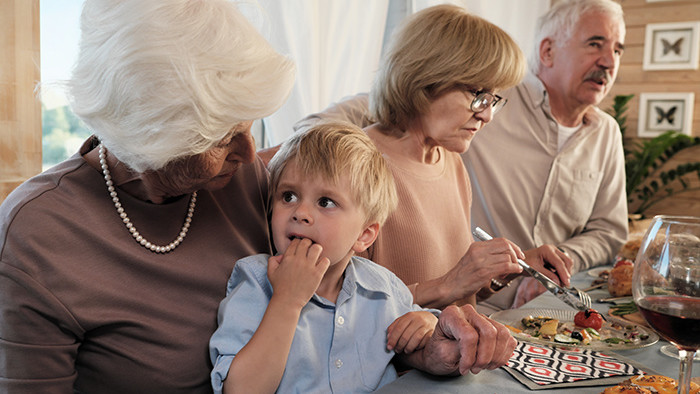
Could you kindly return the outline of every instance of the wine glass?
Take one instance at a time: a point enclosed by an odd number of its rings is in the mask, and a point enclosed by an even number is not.
[[[680,366],[678,393],[688,393],[690,388],[691,371],[693,359],[700,345],[700,217],[666,216],[655,216],[652,221],[644,237],[636,259],[632,286],[634,302],[650,326],[662,337],[678,347]]]
[[[660,352],[669,357],[680,359],[679,353],[679,349],[674,345],[664,345],[660,347]],[[694,361],[700,361],[700,352],[696,352],[694,359]]]

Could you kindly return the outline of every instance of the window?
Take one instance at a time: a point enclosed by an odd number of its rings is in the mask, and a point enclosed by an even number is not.
[[[76,152],[81,144],[91,133],[75,116],[68,105],[64,90],[61,86],[61,82],[69,78],[71,69],[77,55],[79,35],[79,20],[83,0],[65,0],[58,2],[54,0],[40,0],[41,55],[42,105],[42,167],[45,169],[63,160]]]

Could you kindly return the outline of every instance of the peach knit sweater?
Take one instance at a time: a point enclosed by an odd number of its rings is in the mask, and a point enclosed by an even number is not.
[[[430,165],[405,160],[399,155],[392,155],[392,146],[375,140],[379,150],[384,153],[395,178],[399,201],[397,210],[391,214],[379,233],[377,240],[368,250],[367,256],[372,260],[389,269],[412,288],[414,284],[442,276],[453,267],[466,252],[473,239],[470,230],[471,187],[468,175],[459,154],[440,149],[440,158],[438,163]]]

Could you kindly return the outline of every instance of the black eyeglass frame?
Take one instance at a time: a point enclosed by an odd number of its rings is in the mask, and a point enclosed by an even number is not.
[[[470,105],[470,110],[475,113],[480,113],[484,111],[491,105],[492,109],[492,115],[498,112],[507,103],[507,99],[495,94],[481,90],[465,89],[465,91],[470,93],[474,97]]]

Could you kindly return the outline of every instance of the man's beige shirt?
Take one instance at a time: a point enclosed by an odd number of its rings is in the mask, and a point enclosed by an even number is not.
[[[627,236],[627,209],[625,185],[625,166],[621,134],[614,118],[594,106],[584,115],[584,124],[558,152],[558,125],[552,115],[545,87],[535,75],[528,75],[523,83],[502,93],[508,100],[507,105],[477,135],[463,158],[472,175],[473,198],[472,223],[481,227],[494,236],[503,236],[515,242],[524,250],[551,243],[566,251],[574,261],[574,272],[611,262]]]

